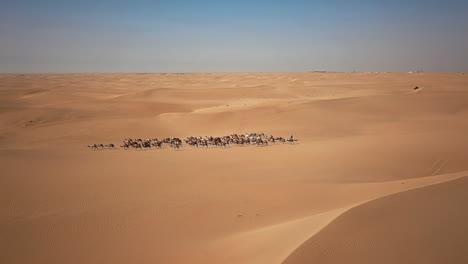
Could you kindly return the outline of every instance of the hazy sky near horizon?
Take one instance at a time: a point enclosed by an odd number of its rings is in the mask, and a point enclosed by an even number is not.
[[[395,0],[372,0],[354,1],[324,0],[256,1],[252,0],[208,1],[91,0],[76,1],[58,0],[0,0],[0,73],[133,72],[285,72],[322,70],[333,71],[448,71],[455,72],[468,71],[468,1],[458,0],[415,0],[411,1]]]

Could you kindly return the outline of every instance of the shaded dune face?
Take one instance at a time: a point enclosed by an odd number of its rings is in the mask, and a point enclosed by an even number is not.
[[[277,73],[273,74],[143,74],[25,75],[0,75],[0,249],[0,263],[272,263],[309,261],[347,263],[345,256],[351,261],[422,263],[444,259],[463,258],[460,247],[466,227],[462,193],[467,187],[464,180],[449,182],[465,176],[468,166],[468,76],[456,74]],[[292,133],[299,141],[292,144],[274,143],[267,146],[241,146],[198,148],[185,145],[180,149],[125,150],[119,146],[124,138],[154,138],[198,136],[217,136],[255,132],[288,138]],[[115,144],[117,148],[94,151],[86,147],[92,144]],[[405,238],[412,244],[403,248]],[[436,249],[437,241],[447,242]]]
[[[467,177],[455,181],[401,193],[375,200],[356,207],[344,213],[293,252],[283,263],[407,263],[468,263],[466,252],[468,245],[468,213],[461,208],[468,202],[466,192],[468,185]]]

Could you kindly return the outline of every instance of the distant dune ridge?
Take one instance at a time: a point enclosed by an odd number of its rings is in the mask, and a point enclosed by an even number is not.
[[[201,74],[86,74],[64,75],[0,75],[0,249],[0,263],[433,263],[468,263],[468,214],[466,210],[468,185],[468,104],[468,76],[463,74],[407,73],[312,73]],[[293,144],[271,144],[261,147],[196,148],[184,145],[181,149],[126,150],[119,148],[123,138],[156,138],[219,135],[258,132],[286,137],[292,134],[301,141]],[[86,146],[97,143],[116,144],[116,150],[92,151]]]

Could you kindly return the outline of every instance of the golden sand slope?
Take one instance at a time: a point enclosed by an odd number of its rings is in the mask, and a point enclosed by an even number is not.
[[[292,253],[284,263],[468,263],[468,256],[466,252],[468,248],[468,213],[462,209],[468,203],[468,196],[466,191],[468,187],[468,177],[459,180],[397,194],[376,200],[357,207],[345,213],[334,221]]]
[[[340,228],[352,227],[360,216],[344,221],[363,203],[393,194],[456,179],[468,170],[468,89],[468,76],[459,74],[292,74],[209,74],[185,75],[140,74],[86,75],[0,75],[0,249],[0,263],[280,263],[292,253],[288,261],[313,240],[340,221]],[[186,147],[177,152],[171,149],[140,151],[109,150],[91,151],[86,146],[94,143],[119,144],[123,138],[220,135],[246,132],[260,132],[287,137],[291,133],[301,140],[296,144],[276,144],[265,147],[242,147],[198,149]],[[453,230],[464,230],[465,224],[456,220],[445,234],[435,233],[442,239],[457,243]],[[415,204],[426,196],[418,190],[403,203]],[[454,254],[458,247],[440,247],[439,256]],[[424,263],[426,257],[400,253],[415,263]],[[327,233],[322,243],[334,248],[331,242],[338,233]],[[379,222],[379,226],[405,229],[405,225]],[[432,223],[421,225],[421,232],[431,233]],[[377,212],[391,206],[377,201]],[[362,238],[364,244],[374,239],[370,232]],[[396,246],[387,248],[388,253],[406,250]],[[450,208],[463,212],[464,208],[455,202]],[[423,213],[438,218],[438,209]],[[366,251],[360,251],[354,257],[366,258]],[[413,242],[423,238],[414,235]],[[423,87],[415,92],[413,86]],[[306,251],[315,252],[309,245]]]

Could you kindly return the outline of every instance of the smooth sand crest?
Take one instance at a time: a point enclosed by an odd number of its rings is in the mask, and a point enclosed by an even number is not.
[[[6,253],[0,254],[0,263],[279,263],[306,241],[312,240],[362,203],[384,196],[448,180],[456,173],[468,170],[468,142],[465,135],[468,130],[468,76],[456,74],[414,74],[279,73],[275,74],[204,74],[182,75],[146,74],[22,75],[0,75],[0,246]],[[123,149],[92,151],[86,145],[97,143],[120,145],[123,138],[152,138],[219,135],[259,132],[286,137],[292,134],[300,140],[294,144],[271,144],[267,147],[191,148],[139,151]],[[454,227],[464,228],[463,223],[453,222]],[[416,92],[412,89],[416,86],[422,87]],[[353,208],[339,216],[347,208]]]

